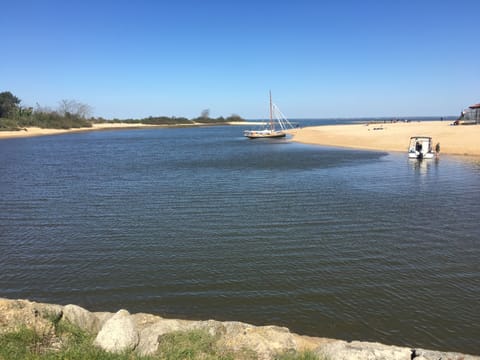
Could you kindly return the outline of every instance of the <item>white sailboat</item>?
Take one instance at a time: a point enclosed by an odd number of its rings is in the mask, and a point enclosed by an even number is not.
[[[251,139],[264,138],[279,138],[287,136],[286,130],[293,129],[293,126],[278,108],[272,101],[271,91],[270,94],[270,117],[269,121],[265,124],[264,128],[257,130],[244,130],[244,136]]]

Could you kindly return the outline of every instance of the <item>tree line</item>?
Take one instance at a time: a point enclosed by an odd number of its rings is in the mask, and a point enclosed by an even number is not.
[[[43,107],[37,104],[35,108],[31,107],[25,107],[21,105],[21,100],[9,91],[0,92],[0,131],[17,130],[21,130],[30,127],[65,129],[88,127],[92,127],[93,123],[113,122],[118,123],[132,123],[158,125],[183,125],[199,123],[208,124],[212,124],[225,123],[233,121],[245,121],[239,116],[234,114],[228,117],[211,118],[209,109],[203,110],[198,118],[189,119],[182,117],[151,116],[146,118],[138,119],[108,119],[92,117],[92,109],[89,105],[72,100],[61,100],[55,110],[48,107]]]

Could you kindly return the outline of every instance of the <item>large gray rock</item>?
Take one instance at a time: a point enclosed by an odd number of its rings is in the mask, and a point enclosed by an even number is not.
[[[214,320],[207,320],[205,321],[195,321],[192,325],[192,329],[204,331],[211,335],[212,336],[220,338],[221,337],[225,335],[227,330],[222,322]]]
[[[114,316],[114,313],[106,312],[97,312],[93,313],[96,317],[98,321],[97,326],[98,324],[97,330],[93,333],[98,333],[103,326],[110,318]]]
[[[143,356],[152,354],[157,351],[160,337],[165,334],[172,332],[179,331],[186,331],[192,329],[192,323],[194,322],[184,320],[166,319],[159,318],[156,322],[145,327],[140,331],[139,336],[139,342],[135,352]]]
[[[441,359],[456,360],[479,360],[480,357],[450,352],[444,352],[416,349],[412,349],[404,347],[390,346],[378,343],[354,341],[350,342],[337,340],[324,344],[315,351],[331,360],[408,360],[412,358],[416,360],[437,360]]]
[[[285,352],[294,352],[298,350],[297,343],[294,337],[287,328],[275,326],[254,326],[239,322],[224,322],[225,334],[220,341],[220,345],[235,352],[241,352],[247,349],[256,353],[259,359],[273,359],[277,354]]]
[[[98,334],[94,342],[95,345],[109,352],[116,353],[120,353],[124,351],[130,351],[135,349],[139,341],[139,335],[137,331],[133,320],[128,311],[124,310],[120,310],[108,320],[105,323]]]
[[[441,359],[456,360],[479,360],[480,356],[476,356],[458,353],[452,352],[445,352],[429,350],[419,349],[415,349],[415,354],[414,360],[437,360]]]
[[[73,324],[88,332],[96,334],[100,329],[100,321],[96,315],[79,306],[70,304],[63,307],[63,318]]]
[[[322,346],[317,352],[329,359],[340,360],[409,360],[411,353],[410,349],[401,347],[384,345],[379,343],[362,342],[356,341],[351,342],[341,341],[333,341]]]

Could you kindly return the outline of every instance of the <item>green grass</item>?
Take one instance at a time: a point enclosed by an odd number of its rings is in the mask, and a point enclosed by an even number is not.
[[[233,354],[227,353],[222,354],[221,350],[216,347],[216,338],[204,331],[196,330],[185,332],[175,332],[161,336],[158,352],[159,359],[171,360],[182,359],[202,359],[206,360],[221,359],[234,359]]]
[[[257,359],[256,354],[251,349],[238,352],[227,351],[218,347],[217,338],[204,331],[196,330],[185,332],[175,332],[164,335],[160,338],[158,351],[154,355],[142,357],[133,352],[127,352],[120,354],[109,353],[92,345],[94,336],[65,321],[60,321],[52,318],[52,322],[55,326],[55,334],[40,336],[32,330],[24,327],[17,331],[0,335],[0,360],[15,360],[19,359],[32,360],[82,360],[86,359],[101,360],[203,360],[252,360]],[[276,360],[319,360],[318,356],[311,352],[303,352],[299,353],[288,353],[277,355]]]

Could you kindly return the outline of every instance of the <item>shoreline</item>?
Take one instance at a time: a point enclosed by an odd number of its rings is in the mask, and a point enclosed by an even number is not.
[[[447,121],[426,121],[424,122],[407,122],[385,123],[357,124],[313,126],[294,130],[290,132],[293,136],[293,141],[306,144],[349,148],[390,152],[407,152],[410,136],[427,136],[432,137],[432,146],[440,142],[440,154],[471,156],[480,156],[480,125],[463,125],[453,126]]]
[[[435,360],[440,359],[463,360],[480,360],[480,356],[446,350],[425,349],[421,347],[390,345],[366,341],[348,341],[324,337],[303,335],[291,332],[288,328],[272,325],[262,325],[258,326],[237,321],[191,320],[165,318],[158,314],[136,313],[132,314],[124,309],[114,312],[93,312],[74,304],[63,305],[38,302],[22,299],[10,299],[0,297],[0,334],[15,332],[24,327],[30,328],[40,335],[53,333],[54,322],[67,321],[96,338],[91,345],[112,353],[131,352],[141,356],[155,355],[163,335],[174,332],[185,332],[193,330],[200,330],[215,336],[222,348],[242,355],[246,349],[258,359],[270,360],[278,358],[278,353],[297,353],[303,351],[308,351],[320,357],[333,360],[356,359],[375,359],[395,360],[402,359]]]
[[[47,128],[29,127],[25,130],[9,131],[0,131],[0,140],[5,139],[21,138],[41,136],[56,135],[80,132],[110,130],[135,129],[164,128],[200,127],[222,125],[230,125],[234,126],[243,125],[256,124],[258,123],[242,122],[227,122],[223,123],[203,123],[181,124],[160,124],[156,125],[140,123],[106,123],[92,124],[92,127],[88,127],[65,129],[55,129]]]
[[[56,135],[71,133],[91,131],[111,130],[122,129],[149,128],[169,127],[171,125],[159,125],[139,124],[117,123],[103,123],[99,124],[92,124],[92,127],[88,127],[65,129],[55,129],[47,128],[29,127],[25,130],[11,131],[0,131],[0,140],[4,139],[21,138],[41,136]]]
[[[440,154],[471,156],[480,156],[480,125],[464,125],[452,126],[449,121],[423,121],[421,122],[408,122],[355,124],[323,125],[295,129],[288,132],[293,136],[292,141],[306,144],[390,152],[406,152],[411,136],[432,136],[432,146],[440,142]],[[6,139],[65,134],[78,132],[129,129],[192,127],[213,126],[218,124],[206,124],[198,123],[183,125],[161,125],[118,123],[102,123],[100,124],[93,124],[91,128],[59,129],[45,129],[33,127],[18,131],[0,131],[0,140]],[[224,125],[251,125],[256,123],[248,122],[232,122]]]

